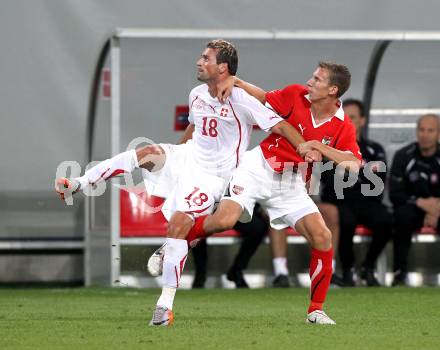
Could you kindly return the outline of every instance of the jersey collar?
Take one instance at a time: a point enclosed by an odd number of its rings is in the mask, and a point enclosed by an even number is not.
[[[344,118],[345,114],[342,105],[342,101],[338,100],[337,103],[338,107],[339,107],[337,111],[334,116],[335,116],[342,121],[344,121]],[[304,95],[304,97],[311,103],[309,96],[309,94]],[[328,119],[331,120],[332,118]]]

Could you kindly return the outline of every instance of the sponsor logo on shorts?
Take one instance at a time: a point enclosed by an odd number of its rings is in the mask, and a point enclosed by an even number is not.
[[[232,188],[232,192],[237,195],[240,195],[244,190],[244,188],[240,186],[236,185],[235,184]]]

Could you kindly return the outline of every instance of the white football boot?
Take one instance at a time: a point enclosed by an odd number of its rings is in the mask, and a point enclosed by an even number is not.
[[[337,323],[331,319],[324,311],[320,310],[316,310],[310,313],[309,313],[306,319],[306,323],[317,324],[325,324],[334,325]]]
[[[166,242],[152,254],[148,260],[147,267],[148,270],[150,274],[154,277],[156,277],[162,274],[163,266],[163,262],[165,250]]]

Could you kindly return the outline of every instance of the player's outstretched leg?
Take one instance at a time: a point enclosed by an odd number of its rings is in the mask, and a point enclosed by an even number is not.
[[[310,269],[309,273],[311,278],[310,297],[311,301],[308,310],[307,323],[320,324],[337,324],[323,311],[323,307],[330,284],[332,273],[332,264],[333,252],[331,244],[331,233],[323,221],[322,216],[318,213],[313,213],[305,216],[296,222],[295,229],[305,237],[311,245],[312,251],[310,263]]]
[[[105,181],[115,176],[125,173],[130,173],[140,167],[152,172],[160,170],[164,165],[166,158],[165,152],[161,146],[157,145],[148,145],[135,150],[130,150],[119,154],[111,158],[104,160],[86,171],[84,175],[78,178],[70,179],[62,178],[56,179],[55,189],[62,199],[68,194],[73,194],[77,192],[81,189],[87,186],[96,184],[100,181]]]

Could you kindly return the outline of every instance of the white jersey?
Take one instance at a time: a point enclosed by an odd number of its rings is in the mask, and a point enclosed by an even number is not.
[[[225,104],[221,104],[217,98],[213,98],[208,91],[208,87],[205,83],[192,89],[189,98],[189,121],[196,126],[192,137],[194,145],[193,156],[196,163],[202,168],[211,174],[223,177],[228,177],[233,169],[238,166],[240,158],[249,146],[253,125],[258,125],[262,130],[267,131],[283,119],[240,88],[234,87],[230,96]]]

